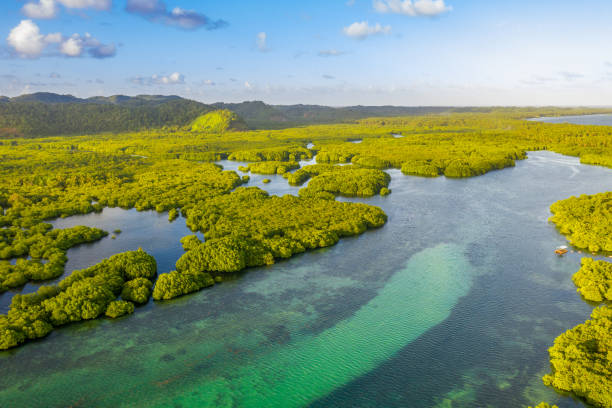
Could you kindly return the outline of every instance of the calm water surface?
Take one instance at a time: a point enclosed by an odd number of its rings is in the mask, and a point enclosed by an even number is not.
[[[251,269],[235,279],[198,293],[165,303],[148,303],[132,316],[117,320],[100,319],[58,329],[47,338],[0,354],[0,407],[303,407],[517,407],[542,401],[561,402],[563,408],[581,406],[542,385],[541,376],[549,370],[547,349],[558,334],[586,319],[592,309],[578,297],[570,277],[579,267],[581,254],[571,253],[562,259],[553,254],[554,248],[567,242],[547,221],[550,203],[574,195],[612,190],[612,169],[580,165],[578,160],[547,152],[533,152],[515,167],[464,180],[407,177],[392,169],[391,196],[359,200],[382,207],[390,217],[387,226],[341,242],[336,246],[303,254],[269,267]],[[116,238],[69,250],[69,270],[84,267],[113,253],[141,246],[156,256],[161,272],[169,271],[181,252],[178,240],[189,233],[182,218],[168,224],[166,215],[107,209],[102,213],[57,221],[55,227],[82,224],[125,231]],[[281,176],[264,176],[273,179],[265,188],[275,194],[297,193]],[[252,175],[251,184],[263,187],[260,176]]]
[[[550,123],[566,123],[582,125],[591,125],[612,126],[612,114],[596,114],[594,115],[564,116],[565,117],[546,117],[530,119],[530,120],[543,122]]]

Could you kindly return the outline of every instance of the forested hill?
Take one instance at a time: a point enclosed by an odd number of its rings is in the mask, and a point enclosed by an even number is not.
[[[259,101],[249,101],[240,103],[218,103],[212,104],[219,109],[226,109],[234,112],[244,119],[248,126],[253,129],[281,129],[307,125],[346,123],[368,118],[385,118],[457,113],[488,113],[497,112],[517,118],[525,118],[547,116],[561,116],[612,112],[612,108],[569,108],[547,107],[473,107],[429,106],[361,106],[333,107],[317,105],[269,105]]]
[[[0,138],[13,137],[28,137],[91,134],[110,132],[116,133],[158,128],[169,126],[193,130],[194,121],[206,114],[216,110],[233,112],[239,116],[232,127],[255,129],[282,129],[306,125],[348,123],[367,118],[396,117],[467,112],[478,112],[483,113],[496,111],[517,118],[595,113],[610,113],[612,109],[577,108],[455,107],[352,106],[348,107],[332,107],[316,105],[269,105],[260,101],[250,101],[239,103],[217,103],[209,105],[177,96],[149,95],[128,96],[118,95],[107,97],[99,96],[83,99],[72,96],[41,92],[11,98],[0,96]],[[214,121],[205,126],[218,124]]]
[[[457,111],[457,108],[437,107],[358,106],[341,108],[313,105],[269,105],[259,101],[236,103],[218,103],[209,105],[175,96],[147,95],[130,96],[118,95],[107,97],[98,96],[84,99],[73,96],[42,92],[10,98],[0,96],[0,137],[24,136],[29,137],[134,131],[165,126],[189,126],[198,117],[216,109],[230,110],[238,114],[250,129],[277,129],[305,125],[349,122],[370,117],[408,116],[421,114]]]
[[[248,101],[240,103],[217,103],[213,105],[220,109],[226,109],[235,112],[246,121],[249,127],[259,129],[275,129],[306,125],[350,122],[361,119],[373,117],[383,117],[406,116],[441,113],[460,110],[458,108],[444,107],[408,107],[386,106],[366,106],[332,107],[317,105],[269,105],[259,101]]]
[[[185,126],[203,114],[212,111],[214,107],[176,96],[141,95],[133,97],[119,95],[108,97],[95,97],[82,99],[69,95],[61,95],[49,93],[37,93],[12,98],[0,97],[0,137],[24,136],[28,137],[134,131],[151,128],[159,128],[165,126]]]

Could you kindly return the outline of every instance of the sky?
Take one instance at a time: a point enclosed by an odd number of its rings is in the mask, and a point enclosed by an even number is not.
[[[41,91],[75,95],[79,97],[150,94],[178,95],[207,103],[258,100],[273,104],[374,105],[431,106],[534,105],[611,106],[612,98],[612,2],[608,0],[525,0],[503,1],[479,0],[252,0],[248,1],[148,0],[0,0],[0,95],[12,96]]]

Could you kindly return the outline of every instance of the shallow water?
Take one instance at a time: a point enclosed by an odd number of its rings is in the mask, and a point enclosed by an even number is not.
[[[612,126],[612,114],[597,114],[593,115],[582,115],[574,116],[552,117],[548,117],[534,118],[529,120],[550,123],[567,123],[581,125],[591,125]]]
[[[125,210],[118,208],[105,208],[102,213],[94,213],[58,219],[48,222],[59,229],[83,225],[99,228],[109,232],[108,236],[96,242],[82,245],[72,248],[67,252],[68,259],[64,275],[52,281],[29,283],[22,289],[8,291],[0,295],[0,313],[6,313],[10,304],[10,300],[15,293],[28,293],[35,292],[40,286],[56,283],[75,270],[85,268],[95,264],[106,258],[118,253],[130,250],[136,250],[140,247],[150,253],[154,253],[160,272],[166,272],[173,269],[176,261],[184,252],[178,238],[194,233],[187,228],[183,219],[181,218],[172,223],[168,222],[168,214],[151,211],[139,212],[134,209],[130,210]],[[123,232],[116,234],[112,232],[118,229]],[[198,234],[202,240],[202,234]]]
[[[449,407],[520,406],[544,400],[570,407],[580,405],[543,386],[540,378],[548,369],[548,348],[558,334],[586,319],[591,309],[576,293],[570,277],[579,268],[580,254],[555,257],[553,250],[567,241],[547,221],[550,203],[574,195],[612,190],[612,169],[580,165],[578,160],[547,152],[530,152],[528,160],[517,162],[517,166],[470,179],[429,179],[405,176],[392,169],[391,196],[343,200],[362,201],[381,206],[390,217],[387,226],[341,242],[336,246],[303,254],[269,267],[252,269],[232,280],[195,294],[166,303],[150,303],[129,317],[113,321],[104,319],[72,325],[53,332],[48,338],[0,354],[0,407],[106,406],[179,407],[289,407],[293,406],[340,407]],[[173,258],[180,256],[180,237],[189,233],[182,218],[169,225],[165,214],[107,211],[93,216],[97,221],[77,217],[56,221],[59,228],[79,223],[124,231],[116,240],[107,239],[69,251],[71,267],[81,267],[116,252],[141,246],[157,257],[161,273],[172,268]],[[297,193],[281,176],[252,176],[251,182],[275,194]],[[260,184],[259,177],[273,179],[269,185]]]

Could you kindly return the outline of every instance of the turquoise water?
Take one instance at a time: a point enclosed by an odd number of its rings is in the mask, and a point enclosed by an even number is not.
[[[57,329],[46,339],[0,354],[0,407],[53,407],[58,406],[129,407],[300,407],[513,407],[545,400],[571,407],[580,405],[543,386],[540,378],[548,369],[547,349],[557,335],[588,317],[590,308],[576,295],[570,276],[578,269],[581,255],[573,252],[560,259],[552,251],[566,241],[547,221],[549,204],[572,195],[612,190],[611,169],[580,165],[578,159],[538,151],[511,168],[464,180],[409,178],[392,169],[391,196],[357,200],[381,206],[390,217],[387,226],[341,242],[333,247],[306,253],[270,267],[256,268],[210,289],[166,303],[149,303],[130,317],[114,321],[102,319]],[[180,252],[179,238],[187,233],[183,219],[168,224],[165,215],[108,209],[101,214],[56,221],[58,227],[80,223],[125,231],[116,238],[69,250],[70,267],[81,267],[110,253],[141,246],[155,254],[162,272],[170,269]],[[298,192],[275,175],[267,190],[281,194]],[[0,299],[4,302],[13,295],[7,292]],[[258,175],[251,182],[259,186]]]

